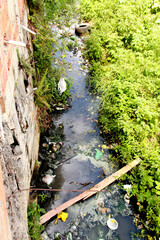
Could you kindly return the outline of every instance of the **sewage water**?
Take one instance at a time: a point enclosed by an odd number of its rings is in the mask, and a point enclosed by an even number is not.
[[[71,51],[67,51],[65,55],[65,60],[68,64],[66,68],[66,77],[71,78],[74,83],[70,90],[71,94],[70,105],[67,109],[62,110],[60,105],[53,115],[53,123],[50,129],[41,138],[41,144],[39,161],[42,161],[39,178],[36,185],[39,187],[69,190],[84,190],[89,188],[119,169],[118,165],[109,159],[110,151],[106,147],[107,143],[100,134],[100,130],[98,124],[98,109],[100,101],[99,97],[94,95],[86,85],[86,78],[88,74],[85,63],[80,50],[75,48]],[[71,206],[64,211],[68,213],[68,219],[64,222],[59,219],[57,225],[54,224],[56,217],[52,218],[45,226],[44,239],[101,240],[114,240],[118,239],[122,240],[139,239],[134,235],[139,232],[133,223],[133,212],[130,204],[124,201],[125,190],[117,188],[117,183],[115,182],[104,191],[98,193],[85,201],[81,201]],[[46,200],[42,204],[46,212],[56,207],[79,194],[79,192],[66,191],[58,192],[54,192],[43,191],[47,196]],[[115,218],[118,222],[118,229],[113,231],[108,228],[107,223],[109,216]],[[48,187],[41,179],[47,174],[54,175],[54,180]],[[98,148],[104,154],[97,160],[94,158]],[[56,153],[52,153],[54,144],[60,148]],[[82,46],[82,40],[75,36],[79,45]],[[56,55],[57,59],[61,53],[57,51]],[[62,142],[62,147],[59,143],[57,142]],[[55,33],[58,29],[54,28]],[[66,45],[68,40],[66,37]],[[104,177],[104,170],[106,174]]]

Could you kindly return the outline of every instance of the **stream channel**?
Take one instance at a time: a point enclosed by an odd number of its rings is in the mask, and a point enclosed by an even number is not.
[[[101,134],[98,124],[98,111],[100,100],[99,96],[95,96],[87,86],[86,79],[89,74],[87,70],[87,65],[84,61],[80,49],[83,45],[83,37],[79,37],[75,35],[75,40],[79,46],[65,53],[66,69],[66,77],[72,79],[73,84],[70,90],[71,96],[69,107],[64,110],[60,105],[54,112],[52,125],[48,131],[41,137],[39,159],[42,163],[40,169],[38,179],[36,183],[37,187],[71,190],[83,190],[88,189],[108,176],[119,169],[118,165],[109,159],[109,155],[113,152],[106,147],[107,143]],[[71,206],[64,211],[68,213],[68,219],[64,222],[59,218],[57,224],[54,224],[56,217],[52,218],[45,226],[45,230],[42,235],[44,239],[103,240],[114,240],[118,239],[122,240],[139,239],[134,235],[139,232],[133,222],[134,217],[131,205],[124,200],[124,196],[127,192],[123,189],[119,189],[116,182],[105,189],[108,191],[103,191],[98,193],[85,201],[81,201]],[[58,206],[68,200],[76,196],[81,193],[71,191],[53,192],[43,191],[47,196],[41,207],[45,208],[46,212]],[[114,231],[108,228],[107,223],[109,216],[116,219],[118,223],[118,228]],[[46,174],[53,175],[53,181],[49,186],[41,180]],[[98,148],[103,154],[98,160],[94,159]],[[54,27],[53,30],[57,36],[60,36],[58,28]],[[74,25],[69,29],[64,30],[74,33]],[[56,58],[60,58],[62,52],[56,52]],[[68,44],[68,40],[74,42],[67,37],[62,39]],[[53,148],[59,146],[54,153]],[[55,66],[56,59],[52,61]],[[58,39],[60,45],[62,40]],[[60,142],[63,144],[58,144]]]

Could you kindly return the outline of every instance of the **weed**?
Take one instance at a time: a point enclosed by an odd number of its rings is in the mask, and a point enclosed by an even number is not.
[[[34,75],[35,74],[35,70],[33,66],[31,65],[30,58],[28,59],[24,59],[24,58],[20,56],[18,49],[17,50],[17,54],[19,62],[19,67],[24,69],[27,75]]]
[[[49,129],[52,123],[52,116],[48,111],[45,105],[39,109],[38,110],[37,117],[39,122],[39,126],[42,134],[44,132],[48,129]]]
[[[29,233],[32,240],[37,240],[41,239],[41,233],[44,229],[44,226],[40,224],[40,217],[43,212],[44,215],[45,211],[43,208],[40,208],[39,204],[33,203],[29,205],[28,210],[28,221]]]

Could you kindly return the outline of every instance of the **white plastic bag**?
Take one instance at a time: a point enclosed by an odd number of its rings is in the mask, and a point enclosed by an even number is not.
[[[66,83],[64,79],[65,78],[60,78],[58,85],[58,89],[60,92],[61,95],[66,89]]]

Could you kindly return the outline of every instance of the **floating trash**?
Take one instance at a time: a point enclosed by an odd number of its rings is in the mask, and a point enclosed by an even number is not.
[[[58,232],[57,231],[54,235],[54,239],[57,240],[61,240],[62,238],[60,233]]]
[[[67,240],[72,240],[72,235],[70,231],[67,235]]]
[[[113,218],[109,218],[111,219],[108,219],[107,223],[108,227],[112,230],[116,230],[118,227],[118,222]]]
[[[123,185],[124,190],[127,190],[125,191],[130,192],[132,188],[132,185],[130,184],[125,184],[127,185]]]
[[[64,79],[65,78],[60,78],[60,80],[58,84],[58,89],[60,92],[61,95],[66,89],[66,83]]]
[[[99,149],[96,149],[95,159],[97,160],[100,159],[103,154]]]
[[[64,222],[65,222],[68,217],[68,213],[64,212],[60,212],[59,214],[58,212],[57,218],[54,223],[55,224],[57,224],[59,218],[60,219]]]
[[[124,190],[127,192],[124,197],[125,202],[129,204],[130,202],[130,193],[132,189],[132,185],[131,184],[127,184],[123,186]]]
[[[42,147],[48,149],[49,147],[50,146],[46,143],[42,143]]]
[[[49,240],[50,239],[45,231],[41,234],[41,239],[44,240]]]
[[[56,176],[57,175],[52,176],[54,175],[50,175],[49,174],[45,175],[42,179],[42,181],[48,185],[50,185],[53,181],[53,180]]]
[[[125,202],[129,204],[130,202],[130,196],[127,192],[127,194],[125,194],[124,198]]]

